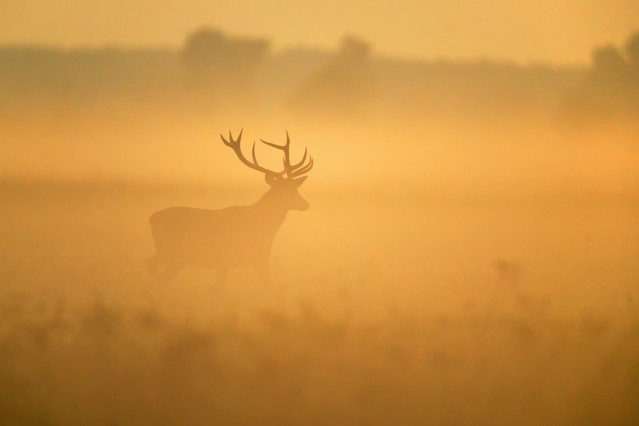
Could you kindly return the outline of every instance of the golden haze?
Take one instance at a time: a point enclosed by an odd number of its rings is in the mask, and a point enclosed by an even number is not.
[[[22,1],[6,0],[0,4],[0,42],[74,46],[101,46],[180,45],[183,34],[199,26],[211,25],[230,32],[271,37],[277,47],[306,46],[321,46],[328,49],[343,33],[353,33],[372,41],[379,53],[392,56],[432,58],[487,58],[523,62],[584,63],[592,46],[608,42],[619,42],[639,23],[639,5],[633,0],[594,0],[585,2],[541,0],[492,1],[488,0],[474,1],[471,8],[465,1],[429,1],[401,0],[393,2],[327,1],[302,1],[294,0],[274,1],[242,0],[233,2],[188,0],[160,0],[150,4],[141,0],[90,1],[68,0],[52,2],[45,0]]]
[[[587,64],[523,66],[507,62],[415,60],[376,55],[385,35],[342,38],[336,50],[326,30],[291,19],[268,28],[253,16],[227,32],[201,28],[181,43],[183,27],[223,6],[223,22],[242,22],[237,6],[182,2],[184,13],[165,23],[168,2],[120,18],[121,35],[89,15],[112,17],[125,3],[112,2],[95,9],[85,2],[73,9],[87,20],[42,7],[9,27],[16,39],[73,45],[105,42],[103,33],[119,44],[179,43],[179,48],[64,49],[5,46],[0,48],[0,425],[301,425],[428,425],[530,425],[638,424],[639,344],[639,143],[639,37],[624,31],[624,44],[595,31],[615,46],[598,51]],[[513,50],[510,37],[471,46],[463,30],[447,41],[406,30],[406,36],[426,44],[401,52],[385,28],[389,53],[427,56],[439,49],[451,56],[495,56],[563,62],[580,61],[589,49],[570,45],[570,25],[592,29],[594,18],[576,13],[565,24],[560,50],[534,50],[552,43],[541,27],[529,31],[529,47]],[[286,155],[258,139],[283,144],[289,130],[291,159],[298,162],[306,146],[315,162],[305,181],[292,182],[246,164],[248,160],[277,171]],[[331,49],[273,49],[257,37],[266,34],[283,43],[331,43]],[[244,162],[218,135],[242,130]],[[35,18],[47,12],[57,31],[37,39]],[[491,11],[515,26],[515,8],[475,9],[477,18]],[[351,3],[344,4],[344,26],[365,33],[345,18],[356,14]],[[494,40],[495,32],[463,26]],[[29,8],[5,1],[17,15]],[[532,3],[517,2],[525,10],[538,10]],[[262,16],[280,16],[269,8]]]

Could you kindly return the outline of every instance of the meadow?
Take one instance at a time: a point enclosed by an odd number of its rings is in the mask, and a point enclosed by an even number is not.
[[[51,12],[34,0],[1,6],[0,43],[0,426],[402,425],[629,425],[639,425],[639,37],[631,32],[631,4],[510,4],[389,2],[365,9],[349,1],[269,5],[229,2],[141,4],[55,5]],[[154,279],[145,262],[155,251],[148,217],[172,205],[214,209],[253,203],[267,190],[265,179],[280,191],[253,211],[271,214],[213,226],[196,213],[156,215],[155,224],[169,223],[161,234],[181,254],[204,249],[215,255],[257,253],[255,241],[271,241],[267,231],[281,216],[280,195],[305,212],[291,211],[276,236],[270,259],[272,281],[263,283],[251,267],[233,269],[226,282],[217,282],[215,270],[187,268],[169,283]],[[214,234],[233,247],[226,253],[200,236]],[[313,169],[295,168],[306,148],[315,161]],[[240,148],[219,139],[230,132],[245,137]],[[277,150],[259,139],[282,144],[290,134],[292,146]],[[287,180],[255,165],[285,171]]]
[[[0,422],[4,425],[189,425],[212,424],[316,425],[531,424],[635,424],[639,414],[639,288],[637,202],[634,197],[573,194],[493,196],[419,190],[391,191],[309,184],[301,191],[312,207],[306,213],[291,212],[276,239],[272,255],[273,283],[265,287],[250,268],[234,270],[224,286],[216,285],[214,271],[188,269],[171,284],[159,285],[150,276],[143,261],[154,252],[147,217],[154,211],[173,204],[215,208],[252,202],[260,195],[261,185],[172,185],[117,182],[17,180],[5,179],[0,186]]]

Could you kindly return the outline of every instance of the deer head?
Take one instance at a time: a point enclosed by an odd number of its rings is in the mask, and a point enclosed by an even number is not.
[[[302,211],[308,209],[309,205],[307,201],[302,198],[298,191],[298,189],[308,176],[304,176],[313,168],[313,160],[309,155],[306,148],[302,158],[298,163],[291,163],[290,154],[290,138],[287,130],[286,135],[286,142],[283,146],[260,139],[265,144],[283,152],[283,169],[280,171],[275,171],[259,165],[256,155],[256,145],[254,141],[251,152],[252,156],[252,161],[246,158],[241,151],[241,139],[243,130],[242,129],[235,140],[230,131],[228,141],[224,136],[220,134],[223,143],[234,151],[240,161],[247,166],[264,174],[266,183],[271,187],[267,194],[269,198],[276,201],[278,205],[282,206],[287,210],[298,210]]]

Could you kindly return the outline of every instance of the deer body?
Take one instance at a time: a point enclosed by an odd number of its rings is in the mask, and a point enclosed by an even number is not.
[[[266,171],[266,182],[272,187],[253,205],[237,206],[214,210],[186,207],[171,207],[154,213],[149,219],[156,248],[156,253],[147,263],[152,273],[163,281],[171,281],[186,265],[198,268],[209,268],[218,270],[218,280],[224,281],[230,268],[252,264],[264,281],[269,279],[268,262],[274,238],[290,210],[306,210],[309,204],[297,193],[297,189],[307,177],[296,177],[295,171],[306,173],[312,165],[301,166],[306,157],[294,167],[288,164],[288,177],[282,178],[287,168],[289,138],[285,147],[273,145],[282,149],[286,148],[285,171],[278,173]],[[223,138],[225,144],[232,147],[244,163],[239,146],[241,132],[237,141],[228,142]],[[264,171],[258,164],[253,150],[254,163],[247,162],[254,168]]]

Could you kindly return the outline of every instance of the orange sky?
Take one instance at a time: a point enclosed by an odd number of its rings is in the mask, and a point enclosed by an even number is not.
[[[233,0],[155,0],[0,0],[0,43],[39,43],[68,46],[81,45],[179,45],[190,30],[205,25],[217,27],[234,34],[269,36],[275,48],[304,45],[332,48],[343,34],[351,33],[371,41],[377,53],[407,57],[464,59],[469,58],[486,58],[524,62],[583,63],[587,61],[592,47],[604,43],[621,44],[630,33],[639,29],[639,0],[627,0],[415,0]]]

